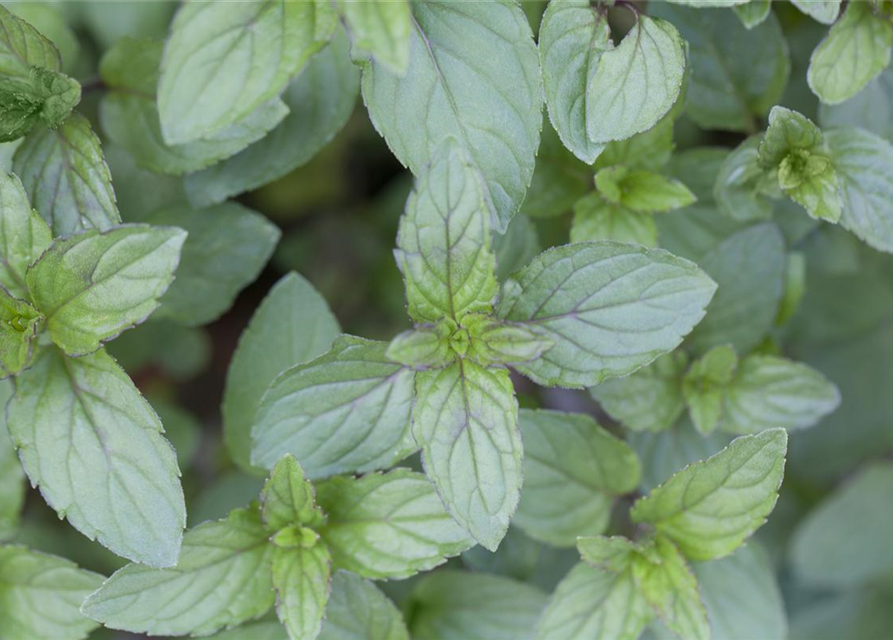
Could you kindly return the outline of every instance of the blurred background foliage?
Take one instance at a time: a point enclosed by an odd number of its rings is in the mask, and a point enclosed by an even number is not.
[[[842,390],[842,405],[817,426],[793,435],[781,499],[769,522],[748,549],[698,570],[705,597],[727,612],[728,629],[716,631],[715,639],[867,640],[889,638],[893,624],[893,386],[893,257],[873,250],[842,229],[819,223],[779,202],[771,222],[784,235],[784,259],[795,253],[806,259],[801,297],[781,280],[783,274],[760,275],[755,287],[770,292],[772,277],[780,280],[769,306],[789,305],[765,335],[756,335],[755,349],[784,354],[818,368]],[[413,183],[374,130],[360,101],[344,129],[308,163],[272,183],[238,197],[237,202],[266,216],[283,234],[269,262],[220,317],[200,327],[157,318],[123,335],[109,347],[162,417],[183,471],[190,527],[255,499],[262,481],[238,470],[223,447],[220,408],[226,371],[241,332],[269,288],[288,271],[299,271],[323,294],[347,333],[386,340],[407,327],[402,283],[392,255],[398,219]],[[578,558],[576,551],[548,548],[513,528],[496,554],[477,548],[448,563],[448,569],[381,586],[403,609],[417,639],[463,638],[463,616],[475,617],[476,629],[492,628],[493,639],[529,631],[546,595]],[[122,35],[164,39],[176,2],[4,2],[59,45],[66,71],[85,85],[81,108],[102,137],[97,108],[105,90],[97,77],[98,59]],[[665,170],[695,191],[697,204],[658,217],[659,245],[695,261],[749,224],[726,218],[713,199],[713,185],[720,162],[747,134],[703,130],[684,112],[671,129],[676,149]],[[573,204],[592,190],[592,170],[563,149],[546,117],[536,171],[525,204],[505,236],[496,239],[500,279],[544,247],[567,242]],[[22,515],[0,513],[0,538],[73,559],[82,566],[107,575],[126,563],[60,521],[33,490],[26,492]],[[187,206],[182,180],[142,170],[128,153],[103,140],[124,221],[140,221],[161,208]],[[779,2],[774,10],[790,55],[790,76],[780,102],[821,123],[848,115],[820,107],[805,82],[809,56],[828,28]],[[714,453],[729,440],[725,435],[700,436],[685,420],[668,432],[628,435],[643,459],[645,486],[659,482],[687,463]],[[585,392],[541,389],[520,377],[515,380],[523,405],[589,412],[617,433],[623,433]],[[505,600],[483,595],[499,591],[500,579],[527,585]],[[522,4],[535,30],[546,2],[527,0]],[[459,587],[454,568],[474,571],[477,577]],[[0,149],[0,161],[8,171],[13,143]],[[127,637],[98,629],[91,638]],[[753,580],[742,581],[735,564],[746,568]],[[752,254],[746,264],[755,265],[769,257]],[[741,628],[764,635],[740,636]],[[881,134],[891,141],[893,125]]]

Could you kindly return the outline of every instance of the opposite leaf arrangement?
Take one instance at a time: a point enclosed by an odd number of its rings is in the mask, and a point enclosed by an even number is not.
[[[736,619],[714,595],[721,591],[782,602],[764,543],[780,568],[790,536],[795,574],[818,583],[877,586],[888,567],[834,566],[824,534],[855,501],[855,519],[872,519],[892,483],[882,462],[858,475],[852,489],[832,493],[833,481],[889,441],[865,438],[854,458],[829,471],[842,435],[827,436],[830,449],[794,441],[845,403],[871,405],[879,371],[852,377],[852,359],[887,361],[885,344],[846,342],[884,337],[893,306],[886,253],[893,253],[893,19],[888,2],[733,0],[729,2],[373,0],[129,3],[126,30],[89,2],[70,10],[24,2],[0,9],[0,395],[6,408],[0,429],[0,640],[81,640],[99,626],[155,636],[210,636],[226,640],[511,640],[785,639],[785,617],[769,633]],[[256,308],[228,363],[220,426],[200,431],[190,411],[173,400],[208,363],[208,324],[221,318],[270,260],[284,275]],[[383,328],[327,303],[343,293],[312,262],[363,243],[366,233],[387,238],[371,270],[375,297],[399,299]],[[326,202],[366,188],[377,201],[321,244],[280,211],[287,238],[268,218],[230,199],[269,208],[307,198],[334,225]],[[333,166],[365,160],[333,139],[341,131],[367,150],[376,142],[412,174],[398,189],[338,180]],[[828,503],[792,536],[776,532],[744,547],[776,507],[787,462],[789,433],[799,466],[785,518],[797,518],[828,492]],[[40,499],[83,536],[63,544],[30,524]],[[69,554],[100,575],[59,556],[66,543],[93,550]],[[885,405],[861,421],[876,426],[890,416]],[[386,296],[377,280],[400,287],[404,296]],[[89,55],[78,55],[82,34],[90,33]],[[320,291],[294,271],[307,269]]]

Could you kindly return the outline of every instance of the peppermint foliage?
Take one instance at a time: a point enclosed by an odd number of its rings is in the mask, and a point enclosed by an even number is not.
[[[0,639],[54,640],[113,635],[214,637],[223,640],[804,640],[890,637],[890,432],[893,299],[893,8],[888,1],[641,0],[259,0],[252,2],[8,3],[0,9],[0,526]]]

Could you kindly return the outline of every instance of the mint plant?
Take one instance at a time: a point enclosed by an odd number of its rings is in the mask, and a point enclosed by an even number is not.
[[[224,640],[803,640],[890,637],[890,608],[893,375],[893,13],[889,2],[556,0],[281,0],[106,3],[7,2],[0,6],[0,466],[0,640],[70,640],[199,635]]]

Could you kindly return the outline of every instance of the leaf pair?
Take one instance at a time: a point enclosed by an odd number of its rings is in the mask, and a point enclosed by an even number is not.
[[[650,366],[625,379],[609,381],[591,389],[592,394],[609,414],[629,428],[638,431],[660,431],[672,428],[687,406],[694,425],[705,435],[716,429],[736,435],[759,432],[773,427],[800,429],[812,426],[839,406],[840,394],[836,387],[817,371],[804,364],[771,355],[751,354],[739,360],[734,349],[726,345],[714,347],[686,369],[687,359],[684,353],[679,352],[662,357]]]
[[[371,579],[400,578],[431,568],[470,546],[470,541],[442,509],[432,487],[423,476],[403,469],[358,479],[335,478],[318,485],[316,494],[294,458],[285,457],[276,465],[261,494],[262,506],[234,510],[226,520],[207,523],[187,532],[178,566],[161,570],[131,564],[115,574],[83,604],[84,613],[111,628],[165,635],[206,634],[259,617],[272,607],[276,593],[277,614],[293,640],[312,640],[319,635],[329,601],[333,568],[341,568]],[[188,586],[185,597],[170,603],[170,591]]]
[[[539,622],[537,639],[560,637],[572,640],[597,637],[601,640],[635,640],[655,615],[678,637],[709,640],[710,628],[695,576],[686,560],[706,561],[729,555],[760,527],[774,507],[783,475],[787,438],[785,430],[773,429],[757,435],[738,438],[713,458],[688,466],[632,506],[632,521],[652,527],[653,534],[635,543],[624,538],[580,537],[577,545],[586,564],[577,565],[559,584]]]
[[[592,5],[588,0],[558,0],[549,3],[541,24],[539,46],[546,100],[551,121],[565,146],[588,165],[594,162],[608,141],[625,139],[651,128],[670,110],[680,93],[685,69],[684,43],[676,29],[669,22],[636,14],[636,23],[616,48],[612,42],[605,5]]]

